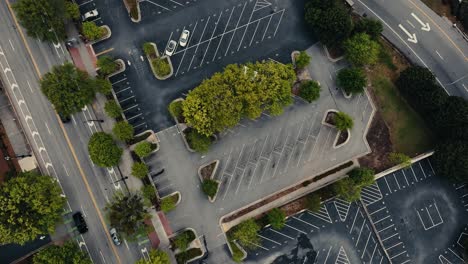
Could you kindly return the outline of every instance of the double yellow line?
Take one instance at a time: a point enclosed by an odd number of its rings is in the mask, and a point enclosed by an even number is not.
[[[81,176],[85,184],[87,190],[90,195],[93,205],[96,210],[102,226],[107,234],[107,227],[105,223],[104,219],[98,206],[95,198],[92,192],[88,181],[80,164],[75,151],[67,134],[62,122],[61,123],[60,118],[56,112],[55,114],[58,122],[62,130],[68,145],[70,149],[75,162],[79,170]],[[33,56],[24,34],[17,20],[14,12],[11,7],[9,0],[6,0],[6,3],[16,26],[19,32],[23,42],[33,63],[34,68],[39,79],[41,79],[41,74],[38,66]],[[122,263],[116,249],[110,236],[106,235],[107,239],[117,259],[118,263]]]

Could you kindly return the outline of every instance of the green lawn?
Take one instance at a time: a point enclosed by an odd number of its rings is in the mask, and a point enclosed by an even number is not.
[[[373,89],[374,93],[377,98],[377,106],[381,111],[382,115],[390,130],[390,136],[396,152],[404,153],[412,157],[413,156],[431,149],[432,147],[432,136],[424,122],[420,117],[407,103],[400,95],[397,89],[388,77],[379,74],[372,77]]]

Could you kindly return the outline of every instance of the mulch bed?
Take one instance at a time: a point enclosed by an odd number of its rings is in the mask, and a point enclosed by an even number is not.
[[[340,130],[339,135],[336,145],[339,145],[345,142],[347,139],[349,135],[348,136],[348,131],[346,130],[342,131],[341,132]]]
[[[368,132],[366,138],[370,146],[372,152],[369,154],[358,159],[361,166],[372,168],[377,173],[389,168],[392,166],[388,161],[387,156],[388,158],[389,153],[393,152],[393,148],[392,143],[390,139],[390,134],[389,130],[379,112],[378,110],[375,114]]]
[[[204,167],[200,170],[201,176],[203,180],[210,179],[211,176],[214,169],[216,165],[216,161],[213,161],[213,162]]]
[[[11,157],[15,157],[15,153],[13,149],[6,133],[2,124],[0,122],[0,179],[0,183],[8,178],[8,176],[12,177],[21,171],[17,158],[13,158],[7,161],[3,157],[7,156]]]
[[[335,126],[335,117],[337,116],[336,112],[328,112],[326,118],[325,117],[325,122],[331,125]]]

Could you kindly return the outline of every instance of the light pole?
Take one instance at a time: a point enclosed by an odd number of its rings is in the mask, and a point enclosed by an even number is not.
[[[32,157],[32,156],[31,154],[27,154],[25,155],[17,155],[14,157],[4,156],[4,159],[8,161],[9,160],[17,158]]]

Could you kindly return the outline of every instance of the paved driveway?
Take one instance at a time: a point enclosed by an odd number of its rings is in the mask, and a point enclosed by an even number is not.
[[[97,54],[110,49],[109,55],[121,58],[127,63],[126,80],[133,96],[129,101],[138,104],[141,122],[135,125],[145,123],[140,126],[150,128],[156,131],[169,127],[174,123],[167,110],[168,104],[174,99],[182,96],[195,87],[204,79],[210,77],[214,72],[221,71],[226,64],[271,59],[283,62],[290,62],[290,52],[295,49],[303,50],[316,42],[311,34],[306,29],[303,20],[303,5],[305,0],[270,1],[264,0],[193,0],[185,1],[155,0],[141,1],[142,19],[141,23],[132,23],[129,18],[121,0],[105,1],[91,1],[80,0],[83,4],[82,11],[97,8],[101,15],[95,22],[111,26],[112,38],[93,45]],[[179,46],[172,57],[174,68],[174,76],[167,81],[158,81],[152,74],[147,61],[143,60],[144,55],[142,49],[143,43],[148,41],[155,42],[162,53],[170,39],[178,41],[183,28],[191,31],[191,36],[185,49]],[[127,118],[135,116],[131,113]],[[113,88],[120,91],[118,86]]]

